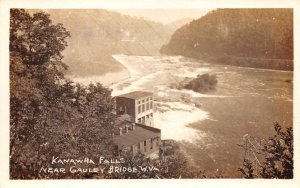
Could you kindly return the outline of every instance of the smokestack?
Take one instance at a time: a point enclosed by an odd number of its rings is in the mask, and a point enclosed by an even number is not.
[[[129,126],[127,124],[125,127],[125,133],[128,133]]]
[[[136,127],[135,123],[132,123],[131,126],[132,126],[132,130],[135,130],[135,125]]]
[[[119,134],[122,135],[122,127],[119,127]]]

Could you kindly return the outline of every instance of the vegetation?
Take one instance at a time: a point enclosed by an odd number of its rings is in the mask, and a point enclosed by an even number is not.
[[[110,154],[110,146],[109,132],[114,121],[114,117],[111,112],[113,108],[113,100],[111,97],[111,91],[105,88],[101,84],[91,85],[87,87],[76,84],[64,78],[63,72],[67,67],[62,61],[62,50],[67,46],[66,39],[71,34],[60,24],[54,25],[47,14],[43,12],[39,12],[32,15],[21,9],[12,9],[10,23],[10,128],[10,174],[12,179],[42,178],[38,172],[38,167],[49,161],[52,156],[59,155],[62,157],[71,156],[82,156],[106,152]]]
[[[213,62],[243,66],[268,68],[277,69],[292,70],[293,64],[293,13],[292,9],[217,9],[198,19],[182,27],[175,32],[168,43],[161,48],[161,53],[168,54],[183,55],[189,57],[204,59],[208,61]],[[269,60],[264,61],[265,58]],[[279,61],[284,60],[284,62]]]
[[[262,157],[262,162],[255,164],[258,159],[252,160],[245,157],[243,165],[241,168],[237,169],[243,174],[244,178],[272,178],[289,179],[293,178],[293,129],[290,127],[285,130],[283,130],[281,126],[275,121],[274,127],[276,134],[268,139],[267,142],[263,142],[260,146],[262,147],[256,147],[256,150],[254,152]],[[247,146],[245,149],[246,150],[250,149]]]
[[[124,155],[125,161],[124,166],[135,167],[133,166],[153,167],[153,170],[145,172],[137,173],[130,173],[126,172],[122,173],[117,173],[106,177],[111,178],[115,178],[138,179],[146,179],[150,178],[159,179],[165,179],[196,178],[222,178],[222,174],[208,174],[203,170],[193,166],[188,160],[181,150],[179,145],[176,141],[170,140],[163,140],[164,150],[164,155],[165,156],[153,159],[148,158],[141,154],[134,156],[128,153]]]

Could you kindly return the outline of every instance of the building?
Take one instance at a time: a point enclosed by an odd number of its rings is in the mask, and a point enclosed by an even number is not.
[[[115,151],[117,155],[120,155],[124,152],[128,152],[134,155],[141,153],[147,156],[151,155],[152,154],[157,154],[157,156],[159,152],[159,148],[161,140],[161,130],[156,128],[128,121],[123,121],[116,125],[115,127],[113,135],[113,141],[115,145],[116,146]]]
[[[116,111],[118,115],[127,114],[131,117],[130,121],[137,123],[150,126],[153,127],[154,125],[153,116],[154,108],[153,97],[153,93],[149,92],[139,91],[136,91],[125,94],[116,97]]]

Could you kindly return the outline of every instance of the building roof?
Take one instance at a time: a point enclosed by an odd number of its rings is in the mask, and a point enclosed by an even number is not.
[[[152,95],[153,95],[153,93],[144,91],[134,91],[132,92],[121,95],[120,95],[116,97],[121,97],[133,99],[137,99]]]
[[[153,127],[151,127],[144,125],[135,123],[135,130],[132,130],[131,127],[131,122],[125,121],[118,125],[117,128],[121,127],[123,128],[122,135],[115,135],[113,139],[113,142],[120,147],[126,147],[130,146],[135,145],[146,140],[147,139],[153,138],[157,136],[160,136],[161,130]],[[125,133],[125,126],[128,125],[129,127],[128,133]]]

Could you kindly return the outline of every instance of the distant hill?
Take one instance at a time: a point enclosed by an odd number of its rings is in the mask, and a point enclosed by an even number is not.
[[[161,52],[165,54],[177,55],[181,55],[194,58],[203,59],[212,62],[242,66],[278,69],[289,70],[293,70],[293,13],[292,9],[218,9],[210,12],[206,15],[183,26],[176,31],[172,36],[169,42],[161,47]]]
[[[56,23],[62,23],[71,33],[71,37],[68,42],[69,45],[64,52],[65,57],[64,62],[69,65],[69,73],[77,75],[100,75],[110,71],[115,71],[119,70],[123,67],[113,59],[110,55],[121,53],[125,54],[144,55],[157,55],[162,45],[168,42],[174,30],[168,26],[159,23],[125,15],[115,12],[101,9],[95,10],[91,9],[87,10],[82,9],[76,10],[75,9],[65,10],[52,9],[46,11],[51,15],[51,19]]]
[[[193,20],[192,18],[185,18],[183,19],[177,20],[167,24],[167,25],[175,31],[181,27],[187,24]]]

